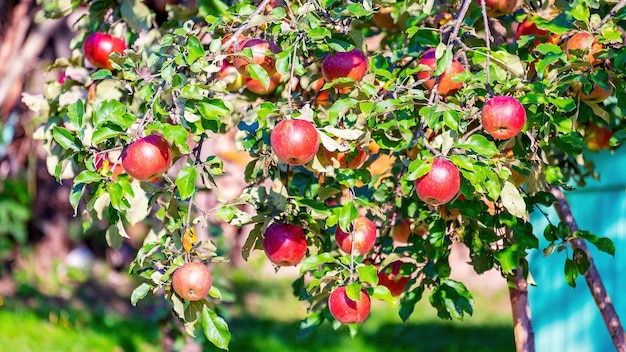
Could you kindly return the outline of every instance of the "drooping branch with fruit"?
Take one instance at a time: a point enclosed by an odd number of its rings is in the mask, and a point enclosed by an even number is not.
[[[512,285],[528,278],[527,254],[540,246],[536,233],[543,233],[553,248],[579,239],[560,224],[534,230],[528,214],[557,201],[550,190],[580,186],[592,173],[582,151],[616,148],[626,139],[623,46],[620,17],[605,19],[612,7],[581,0],[560,8],[548,1],[539,8],[534,1],[521,5],[509,0],[372,2],[264,0],[260,2],[182,1],[167,6],[167,20],[162,20],[145,3],[127,0],[74,3],[70,10],[51,0],[43,9],[48,17],[62,17],[77,9],[85,13],[77,20],[72,58],[58,58],[49,71],[63,78],[50,80],[45,98],[29,97],[29,106],[47,120],[38,133],[50,154],[51,171],[58,180],[73,180],[70,202],[86,223],[96,220],[109,222],[106,239],[115,248],[127,237],[125,227],[141,221],[151,222],[152,230],[129,270],[146,280],[131,295],[133,305],[149,293],[164,294],[190,336],[199,324],[207,338],[218,347],[228,349],[230,334],[225,320],[218,315],[221,292],[213,283],[209,266],[226,264],[213,240],[195,234],[209,224],[198,200],[200,193],[220,193],[216,180],[225,176],[223,162],[211,149],[212,138],[237,132],[237,146],[251,158],[244,171],[247,185],[235,199],[220,199],[219,218],[235,226],[252,226],[242,250],[245,260],[253,250],[262,250],[275,267],[298,265],[301,274],[293,285],[299,299],[309,301],[308,315],[300,325],[303,336],[327,320],[337,327],[345,323],[354,334],[369,315],[371,299],[387,301],[405,322],[425,293],[441,319],[461,318],[473,312],[473,297],[463,283],[450,278],[449,256],[453,242],[469,247],[471,264],[478,274],[496,268]],[[573,286],[577,275],[587,272],[588,252],[567,257],[566,281]],[[611,240],[590,235],[585,238],[603,251],[614,254]],[[532,350],[532,338],[518,344],[518,350]],[[525,331],[532,332],[528,316]]]

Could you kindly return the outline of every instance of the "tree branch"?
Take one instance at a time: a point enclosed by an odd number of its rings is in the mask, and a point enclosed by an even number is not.
[[[509,296],[512,310],[513,324],[516,348],[516,352],[535,352],[535,347],[534,330],[532,324],[532,320],[528,300],[527,282],[524,278],[523,273],[523,269],[521,266],[517,268],[517,272],[512,281],[516,287],[509,286]]]
[[[603,18],[599,24],[594,27],[594,30],[598,30],[612,18],[616,15],[618,11],[622,9],[626,4],[626,0],[621,0],[615,5],[607,15]]]
[[[590,264],[589,269],[585,272],[584,276],[594,299],[616,348],[620,352],[626,352],[626,339],[624,329],[610,298],[591,255],[583,239],[578,238],[574,238],[567,241],[573,249],[582,249],[586,254]],[[555,208],[560,218],[568,227],[571,234],[579,229],[566,199],[562,190],[555,186],[550,186],[549,191],[555,196],[556,200]]]

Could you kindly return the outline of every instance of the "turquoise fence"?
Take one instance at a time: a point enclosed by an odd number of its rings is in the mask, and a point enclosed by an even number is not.
[[[538,212],[533,212],[531,219],[534,225],[536,234],[540,239],[540,250],[532,253],[529,258],[531,273],[537,283],[537,287],[529,287],[529,300],[536,337],[536,351],[606,352],[615,350],[610,337],[584,278],[580,275],[576,281],[577,286],[573,288],[567,285],[564,278],[565,251],[544,257],[542,251],[548,244],[543,238],[543,230],[548,220]],[[587,243],[609,294],[623,323],[626,324],[626,224],[626,148],[621,148],[613,153],[607,151],[587,155],[595,162],[597,171],[601,176],[600,180],[588,180],[588,184],[583,188],[566,193],[579,228],[588,230],[597,235],[612,238],[616,248],[615,258],[598,251],[593,245]],[[553,209],[546,209],[551,222],[556,225],[560,221]],[[568,248],[570,256],[572,248]]]

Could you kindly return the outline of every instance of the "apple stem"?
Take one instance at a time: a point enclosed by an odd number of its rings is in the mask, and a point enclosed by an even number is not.
[[[159,86],[154,96],[149,108],[146,112],[141,120],[140,119],[139,125],[133,132],[131,135],[131,143],[139,138],[144,129],[144,127],[147,121],[152,120],[154,116],[153,111],[154,105],[157,99],[159,99],[162,91],[162,86]]]
[[[573,249],[580,249],[585,252],[589,261],[589,268],[584,274],[587,283],[593,298],[599,310],[615,346],[618,351],[626,351],[626,338],[623,326],[600,276],[591,254],[588,249],[584,240],[579,238],[571,238],[568,242]],[[571,234],[579,229],[571,210],[571,208],[563,192],[559,187],[553,186],[549,186],[549,190],[556,198],[555,208],[559,217],[568,227]]]

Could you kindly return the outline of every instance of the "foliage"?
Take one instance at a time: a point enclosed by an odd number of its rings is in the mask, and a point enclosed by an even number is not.
[[[199,192],[218,192],[215,179],[224,176],[223,163],[216,155],[204,156],[200,151],[215,136],[237,130],[242,137],[239,146],[253,158],[244,172],[248,186],[236,200],[220,199],[219,218],[237,225],[253,225],[243,249],[244,258],[261,247],[263,232],[273,221],[300,225],[308,234],[308,252],[293,287],[296,297],[310,302],[309,316],[299,325],[306,330],[333,319],[326,307],[328,293],[336,286],[349,285],[348,295],[364,288],[373,298],[390,302],[405,322],[425,293],[441,319],[461,318],[473,312],[473,298],[463,283],[450,279],[450,244],[461,241],[470,249],[471,263],[479,274],[495,267],[509,279],[520,269],[528,275],[527,252],[538,248],[538,240],[526,216],[540,206],[550,206],[555,200],[546,190],[548,186],[575,187],[593,172],[584,158],[586,125],[596,122],[614,131],[610,144],[614,148],[626,140],[623,51],[620,27],[625,11],[607,17],[611,4],[592,1],[526,3],[512,14],[493,19],[485,28],[484,9],[469,0],[446,2],[411,0],[392,3],[382,2],[319,1],[247,2],[198,1],[198,6],[169,5],[167,20],[158,24],[154,13],[145,3],[127,0],[84,2],[46,1],[43,10],[48,17],[61,17],[84,5],[86,12],[76,23],[72,58],[60,58],[50,68],[64,73],[64,80],[48,83],[45,98],[28,97],[30,106],[48,119],[39,132],[56,164],[50,171],[60,180],[73,179],[70,203],[90,221],[108,220],[107,241],[116,248],[126,236],[125,226],[150,218],[157,223],[130,270],[148,280],[132,294],[132,302],[162,289],[191,336],[199,322],[210,341],[225,349],[231,337],[225,322],[215,313],[221,294],[215,286],[206,300],[184,303],[171,289],[171,273],[188,260],[223,261],[212,241],[194,241],[194,225],[207,226],[207,211],[193,206]],[[233,57],[253,58],[252,50],[237,51],[240,34],[248,38],[262,38],[276,42],[282,51],[273,57],[282,81],[275,92],[259,96],[241,88],[231,93],[219,72]],[[173,145],[176,167],[152,182],[139,182],[124,174],[114,175],[121,149],[147,133],[160,133]],[[305,119],[316,125],[322,145],[315,159],[303,166],[288,166],[276,159],[269,144],[271,130],[279,121],[290,118]],[[528,118],[523,133],[508,140],[496,140],[483,130],[479,114],[486,100],[495,95],[513,96],[523,104]],[[414,182],[429,172],[434,158],[448,158],[462,175],[460,194],[448,204],[431,207],[413,193]],[[346,78],[324,83],[322,90],[329,93],[329,104],[316,103],[321,92],[308,87],[320,77],[321,60],[330,52],[348,51],[362,48],[369,60],[369,73],[359,82]],[[337,250],[332,237],[337,226],[347,231],[360,213],[375,220],[380,234],[372,254],[350,255]],[[424,87],[415,74],[428,68],[418,62],[423,50],[436,47],[436,76],[446,70],[457,57],[467,70],[453,78],[464,83],[456,93],[443,97]],[[89,32],[104,31],[125,38],[128,48],[123,54],[112,53],[113,70],[96,69],[85,63],[81,47]],[[376,269],[402,257],[402,274],[412,278],[398,300],[383,286],[377,286]],[[563,224],[549,225],[543,235],[552,243],[544,252],[548,254],[574,237],[587,239],[609,254],[615,252],[611,243],[586,232],[571,234]],[[590,31],[603,48],[588,62],[585,49],[566,52],[563,46],[576,31]],[[527,18],[557,37],[550,40],[532,34],[513,39],[512,26]],[[589,266],[584,252],[573,252],[565,261],[566,281],[574,286],[576,276]],[[408,218],[414,231],[405,244],[391,239],[391,228]],[[356,168],[331,159],[324,152],[345,152],[350,160],[364,150],[368,159]],[[371,22],[373,16],[389,5],[396,28],[382,30]],[[580,98],[598,85],[613,94],[602,103]],[[271,77],[259,64],[250,63],[249,74],[267,88]],[[457,19],[442,25],[436,13],[456,13]],[[96,159],[107,155],[114,167],[98,168]],[[243,212],[241,204],[252,204],[254,212]],[[417,234],[420,227],[428,229],[425,235]]]

